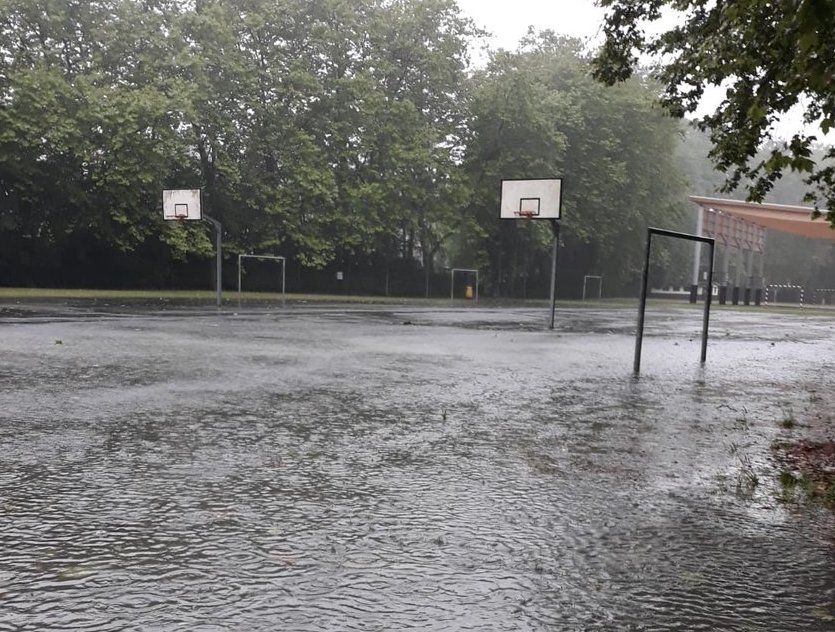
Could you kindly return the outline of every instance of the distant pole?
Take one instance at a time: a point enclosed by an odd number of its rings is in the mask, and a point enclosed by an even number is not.
[[[209,216],[204,213],[202,218],[212,224],[215,230],[216,236],[216,303],[217,307],[220,307],[222,302],[222,251],[221,246],[222,230],[222,226],[220,222]]]
[[[699,273],[701,265],[701,244],[697,242],[694,245],[694,254],[692,276],[692,285],[698,286],[699,282]],[[702,236],[704,217],[703,219],[704,212],[703,208],[699,205],[697,212],[696,232],[694,233],[698,236]]]
[[[556,275],[560,225],[559,220],[552,220],[552,228],[554,236],[552,251],[552,264],[551,273],[550,294],[551,308],[549,329],[553,330],[555,323],[556,282]]]

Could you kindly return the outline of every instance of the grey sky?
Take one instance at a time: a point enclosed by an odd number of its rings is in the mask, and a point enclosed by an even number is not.
[[[458,0],[459,7],[479,25],[494,34],[489,43],[494,47],[513,48],[531,25],[538,29],[548,28],[560,33],[589,40],[596,35],[603,18],[603,11],[594,5],[593,0],[515,0],[511,1],[487,0]]]
[[[472,18],[477,25],[491,33],[488,42],[491,47],[513,49],[530,26],[540,29],[551,29],[559,33],[580,38],[591,42],[602,38],[600,27],[605,12],[594,4],[594,0],[458,0],[458,4],[464,14]],[[802,108],[795,107],[775,127],[777,136],[788,137],[802,129]],[[703,114],[714,109],[721,101],[724,95],[722,89],[709,87],[698,114]],[[813,133],[827,142],[833,142],[835,135],[832,131],[825,138],[816,124],[804,130],[808,133]],[[479,56],[476,51],[474,61],[479,64]],[[670,15],[667,24],[675,18]]]

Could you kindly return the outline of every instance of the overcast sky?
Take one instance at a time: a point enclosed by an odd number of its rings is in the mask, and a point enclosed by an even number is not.
[[[538,29],[550,29],[563,34],[586,39],[594,38],[598,31],[603,18],[603,10],[595,6],[593,0],[458,0],[458,4],[464,13],[474,19],[477,25],[491,32],[493,36],[490,40],[492,47],[513,48],[531,25]]]
[[[601,25],[605,11],[595,6],[594,0],[457,0],[462,12],[473,19],[477,25],[491,33],[488,42],[491,48],[501,48],[514,49],[530,25],[540,29],[551,29],[558,33],[584,39],[590,43],[602,41]],[[777,135],[788,137],[802,128],[802,109],[794,108],[776,128]],[[708,88],[699,114],[715,109],[721,101],[725,93],[717,88]],[[820,140],[822,135],[818,125],[805,131],[817,134]],[[834,142],[835,133],[831,132],[824,138],[828,142]],[[478,64],[481,56],[474,50],[473,61]],[[667,27],[675,18],[671,15],[665,22]]]

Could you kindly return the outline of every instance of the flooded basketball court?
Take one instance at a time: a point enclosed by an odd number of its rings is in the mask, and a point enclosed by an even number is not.
[[[546,309],[305,306],[201,308],[59,302],[0,305],[0,630],[248,629],[285,630],[833,629],[835,618],[835,516],[821,507],[783,501],[770,448],[775,439],[832,437],[835,375],[835,313],[807,315],[748,310],[715,310],[706,367],[698,366],[701,312],[694,308],[650,305],[641,377],[631,375],[635,307],[560,308],[554,332],[545,330]]]

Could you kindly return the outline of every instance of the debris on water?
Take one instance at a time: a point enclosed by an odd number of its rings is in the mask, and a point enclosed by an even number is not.
[[[57,338],[54,342],[55,345],[61,345],[63,344],[62,340],[58,339]]]
[[[820,620],[826,622],[831,622],[835,621],[835,615],[830,614],[825,606],[819,608],[815,608],[813,611],[814,616]]]
[[[95,569],[91,566],[83,564],[78,564],[67,567],[58,572],[58,578],[63,581],[83,579],[92,575],[95,573]]]

